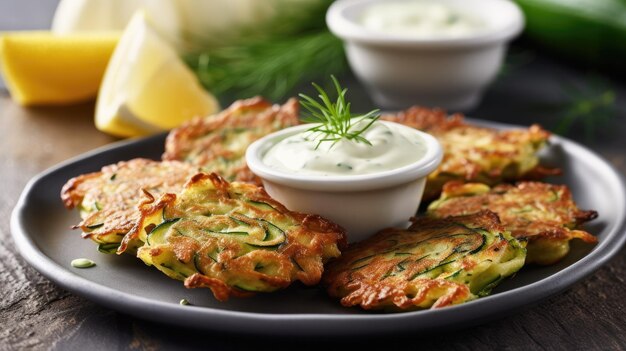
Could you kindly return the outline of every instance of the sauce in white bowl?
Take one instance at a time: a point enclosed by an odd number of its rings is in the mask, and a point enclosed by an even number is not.
[[[388,1],[373,4],[365,8],[356,21],[369,30],[412,38],[447,38],[468,36],[487,29],[487,23],[481,18],[440,3],[419,1]]]
[[[467,110],[478,104],[485,89],[495,78],[501,66],[508,42],[520,33],[524,25],[523,13],[514,2],[506,0],[337,0],[329,8],[326,19],[329,29],[344,41],[348,61],[354,73],[366,87],[376,105],[390,109],[402,109],[418,104],[455,110]],[[411,16],[420,6],[426,8],[442,6],[446,9],[440,14],[421,13]],[[396,10],[395,6],[405,7],[404,11]]]
[[[285,129],[264,137],[251,144],[246,153],[246,161],[250,169],[261,178],[266,192],[291,210],[320,215],[333,221],[345,228],[350,242],[360,241],[386,227],[406,227],[410,217],[414,216],[420,204],[427,176],[438,166],[442,158],[442,148],[436,139],[429,134],[392,122],[378,121],[374,123],[381,124],[383,129],[396,130],[398,139],[406,138],[406,142],[415,146],[414,151],[394,148],[387,150],[392,154],[406,152],[407,161],[399,163],[381,170],[358,174],[333,174],[325,171],[304,173],[294,171],[302,161],[298,159],[285,158],[281,163],[294,163],[285,169],[265,160],[275,146],[295,135],[305,134],[312,125],[302,125]],[[333,157],[333,148],[329,148],[329,160],[338,157],[335,161],[329,162],[330,167],[339,160],[344,151],[340,151]],[[374,124],[374,132],[378,129]]]
[[[333,142],[320,142],[316,133],[306,131],[292,135],[280,141],[271,147],[263,157],[263,163],[274,169],[294,174],[331,176],[332,175],[344,176],[378,173],[402,167],[417,161],[426,155],[426,143],[422,136],[393,124],[375,122],[371,127],[364,131],[362,135],[370,144],[343,139]],[[358,130],[363,127],[368,121],[362,121],[351,128]]]

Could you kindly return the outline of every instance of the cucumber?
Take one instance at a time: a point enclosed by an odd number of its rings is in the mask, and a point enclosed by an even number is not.
[[[256,218],[255,221],[263,228],[264,232],[264,236],[262,240],[258,240],[250,238],[246,243],[253,247],[260,248],[271,248],[273,249],[277,248],[285,242],[286,238],[285,232],[277,226],[270,222],[266,220],[260,218]]]
[[[207,229],[203,229],[203,231],[213,234],[226,235],[249,236],[248,235],[250,234],[248,232],[240,231],[220,231]]]
[[[193,261],[194,267],[197,272],[201,274],[206,275],[206,274],[202,267],[202,257],[200,253],[196,252],[193,257]],[[218,263],[217,257],[213,257],[210,252],[205,255],[205,256],[215,263]]]
[[[219,247],[216,252],[210,253],[207,254],[207,257],[214,261],[216,263],[218,262],[217,253],[218,255],[220,251]],[[212,256],[212,254],[214,255],[216,256]]]
[[[482,241],[480,245],[475,249],[469,252],[469,254],[474,254],[482,250],[486,244],[487,242],[487,238],[486,234],[482,233],[481,232],[482,236]]]
[[[243,242],[255,248],[259,248],[276,249],[286,241],[286,235],[284,231],[273,223],[261,218],[251,218],[236,212],[236,216],[229,216],[227,217],[237,225],[237,227],[220,229],[201,229],[205,232],[216,235],[232,235],[241,237]],[[255,228],[258,228],[262,230],[263,236],[261,239],[255,238],[250,236],[250,232]],[[248,219],[253,223],[249,223],[242,220],[241,216]]]
[[[410,281],[415,279],[419,276],[428,273],[432,272],[438,269],[441,269],[447,265],[457,261],[457,259],[449,261],[448,261],[434,266],[426,269],[420,272],[416,273],[408,279]]]
[[[200,256],[197,252],[195,253],[194,254],[193,261],[195,269],[199,272],[197,273],[205,274],[201,267]]]
[[[97,223],[99,224],[88,225],[85,227],[91,230],[96,229],[103,226],[105,224],[103,223]]]
[[[164,263],[160,263],[159,266],[163,269],[170,272],[168,273],[171,273],[167,275],[172,276],[179,276],[175,279],[183,280],[190,276],[189,275],[189,274],[180,270],[178,270],[172,265]]]
[[[97,250],[102,253],[109,254],[111,254],[116,253],[120,243],[102,243],[98,245]]]
[[[556,191],[554,189],[550,189],[551,197],[549,200],[550,202],[554,202],[560,199],[560,194]]]
[[[258,290],[251,287],[245,287],[240,283],[241,284],[237,284],[233,285],[233,287],[244,292],[258,292],[263,290]]]
[[[485,296],[489,294],[493,288],[499,284],[499,282],[504,278],[500,275],[502,274],[498,274],[484,283],[483,284],[481,288],[477,289],[476,295],[481,296]]]
[[[251,225],[235,217],[231,216],[229,216],[230,219],[239,225],[244,226],[249,226]]]
[[[405,264],[409,262],[409,259],[405,259],[397,264],[396,265],[395,267],[398,272],[402,272],[402,271],[406,270],[406,267],[404,267],[404,263]]]
[[[516,0],[525,14],[526,20],[525,35],[543,48],[560,55],[570,61],[577,61],[593,65],[612,74],[626,74],[626,68],[623,64],[626,60],[626,46],[622,45],[626,38],[626,2],[622,0]]]
[[[443,279],[451,279],[455,278],[460,275],[460,274],[463,270],[464,269],[459,269]]]
[[[277,211],[274,207],[267,203],[259,201],[251,200],[247,200],[247,202],[251,204],[253,207],[266,211],[272,210],[273,211]]]
[[[157,242],[164,240],[165,234],[172,225],[180,220],[180,218],[174,218],[169,220],[164,221],[152,229],[148,234],[146,240],[148,245],[152,245]]]
[[[366,266],[369,265],[370,262],[365,262],[377,255],[375,254],[371,254],[373,255],[366,256],[358,259],[352,262],[351,265],[352,266],[351,270],[357,270]]]
[[[430,252],[429,254],[427,254],[415,260],[415,262],[419,262],[426,258],[430,256]]]
[[[276,242],[278,239],[280,242],[284,241],[285,235],[284,231],[277,226],[270,222],[260,218],[256,220],[261,224],[264,229],[265,233],[263,240],[265,242]]]
[[[299,264],[295,258],[291,257],[290,258],[291,262],[293,263],[296,268],[300,271],[304,271],[304,270],[300,264]]]

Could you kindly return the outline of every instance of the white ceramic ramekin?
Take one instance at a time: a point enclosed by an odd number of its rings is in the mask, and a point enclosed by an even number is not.
[[[250,169],[262,179],[266,192],[291,210],[320,215],[337,223],[347,230],[349,242],[359,241],[386,227],[406,227],[409,218],[415,215],[421,200],[427,175],[436,169],[442,158],[442,148],[436,139],[430,135],[408,127],[390,122],[382,121],[378,123],[392,124],[420,135],[425,142],[427,151],[423,158],[414,163],[395,169],[373,174],[332,176],[291,174],[268,166],[261,161],[266,152],[274,145],[282,139],[309,129],[312,125],[302,125],[285,129],[260,139],[250,145],[246,153],[246,160]]]
[[[503,60],[507,43],[520,33],[524,25],[524,17],[518,6],[510,0],[337,0],[328,9],[326,20],[330,30],[344,41],[349,63],[355,74],[367,88],[376,105],[387,108],[405,108],[416,104],[441,107],[454,110],[466,110],[478,104],[485,88],[496,76]],[[358,24],[358,18],[367,6],[386,1],[420,1],[446,5],[452,9],[481,19],[487,24],[485,29],[462,37],[442,38],[414,38],[375,31]]]

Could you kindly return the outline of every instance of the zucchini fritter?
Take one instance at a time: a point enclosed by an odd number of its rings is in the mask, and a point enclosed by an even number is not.
[[[563,258],[569,251],[569,241],[576,238],[580,239],[587,243],[597,243],[597,238],[585,231],[574,229],[579,225],[597,217],[597,212],[580,210],[574,202],[567,186],[550,184],[538,182],[521,182],[514,186],[505,184],[491,188],[485,184],[475,183],[464,184],[456,182],[450,182],[444,186],[441,198],[430,205],[428,209],[429,216],[442,217],[470,214],[487,209],[497,213],[503,225],[516,238],[521,241],[527,241],[527,248],[528,252],[526,262],[544,265],[552,264]]]
[[[77,207],[83,220],[74,227],[82,229],[84,238],[90,238],[99,244],[99,250],[106,252],[115,251],[125,234],[131,230],[139,218],[139,213],[136,207],[143,198],[142,188],[157,196],[169,192],[175,192],[180,191],[188,178],[197,173],[197,167],[176,161],[159,162],[147,159],[138,158],[103,167],[100,172],[95,172],[78,176],[69,180],[62,188],[61,197],[65,206],[69,209]]]
[[[525,250],[500,224],[496,215],[488,210],[477,214],[440,219],[425,217],[415,219],[408,229],[386,229],[364,241],[353,245],[338,259],[328,265],[324,278],[330,295],[341,298],[341,304],[345,306],[359,305],[365,309],[407,310],[440,307],[461,303],[487,294],[503,279],[517,272],[524,264]]]
[[[266,135],[284,128],[298,124],[299,105],[296,99],[291,99],[283,105],[274,105],[259,97],[238,101],[217,115],[194,119],[171,131],[167,138],[162,160],[178,160],[197,165],[207,172],[216,172],[229,181],[243,181],[261,184],[260,180],[249,170],[245,162],[245,151],[252,142]]]
[[[423,199],[429,200],[437,197],[445,183],[452,180],[457,180],[467,182],[480,182],[493,185],[503,182],[531,178],[535,178],[552,174],[558,174],[559,170],[542,168],[539,164],[539,160],[536,154],[546,143],[551,134],[537,125],[533,125],[527,129],[498,130],[467,124],[460,113],[449,116],[444,110],[414,107],[398,114],[382,116],[382,119],[399,123],[421,130],[435,136],[442,145],[444,152],[443,160],[438,169],[429,175]]]
[[[318,283],[323,271],[323,263],[329,259],[340,255],[339,248],[345,246],[345,234],[342,228],[316,215],[308,215],[290,211],[270,197],[263,189],[252,184],[235,182],[229,183],[215,173],[207,174],[200,173],[193,176],[178,195],[167,193],[157,200],[147,192],[147,199],[139,206],[141,218],[135,228],[124,239],[119,252],[124,252],[127,242],[139,239],[146,244],[138,249],[137,256],[147,264],[155,267],[173,279],[183,280],[186,288],[203,287],[210,288],[217,300],[223,301],[232,296],[247,296],[257,292],[269,292],[286,287],[296,280],[311,285]]]

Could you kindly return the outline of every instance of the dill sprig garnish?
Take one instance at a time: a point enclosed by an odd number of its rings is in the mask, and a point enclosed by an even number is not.
[[[347,89],[341,87],[337,79],[332,75],[330,75],[337,93],[337,97],[336,102],[332,102],[325,90],[316,83],[311,83],[319,93],[319,98],[321,103],[310,97],[304,94],[299,94],[301,99],[300,103],[310,114],[304,117],[304,121],[311,123],[316,123],[317,125],[307,130],[313,136],[313,140],[318,140],[315,150],[320,146],[322,142],[333,142],[331,148],[338,142],[343,139],[372,145],[370,141],[363,137],[362,133],[372,126],[372,124],[379,119],[380,115],[378,108],[365,114],[357,115],[353,115],[350,110],[351,104],[346,101],[346,97]],[[360,125],[364,120],[368,120],[365,125],[353,131],[355,125]]]

